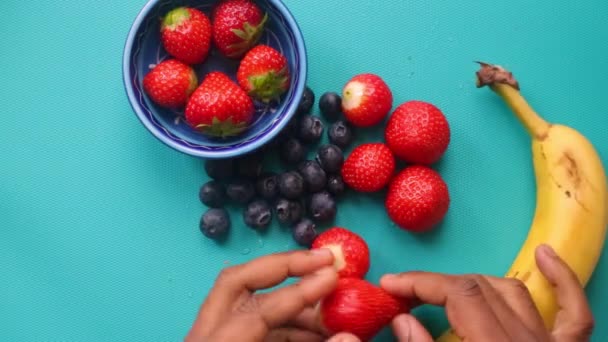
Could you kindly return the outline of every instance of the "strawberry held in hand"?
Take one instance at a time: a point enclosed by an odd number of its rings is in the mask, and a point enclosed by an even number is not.
[[[400,105],[391,116],[388,122],[385,132],[385,139],[388,146],[392,150],[396,157],[410,163],[415,164],[429,165],[438,161],[446,151],[450,141],[450,128],[447,120],[441,111],[433,104],[421,101],[410,101]]]
[[[318,313],[321,324],[328,334],[349,333],[358,337],[362,342],[369,341],[376,335],[398,315],[402,313],[409,313],[410,307],[406,301],[395,298],[381,288],[361,279],[353,278],[340,278],[333,292],[321,301]]]
[[[288,89],[290,80],[287,59],[280,52],[269,46],[265,45],[258,45],[249,51],[241,61],[237,74],[237,79],[240,86],[252,97],[266,103],[278,98]]]
[[[325,248],[331,250],[334,256],[334,265],[339,277],[347,277],[364,278],[368,271],[370,266],[370,258],[368,245],[360,236],[349,230],[339,227],[333,227],[320,234],[314,241],[312,245],[312,249],[318,249]]]
[[[388,183],[392,177],[395,169],[395,160],[393,155],[389,148],[384,144],[380,143],[366,143],[355,148],[346,159],[342,167],[341,173],[344,183],[354,190],[361,192],[377,192],[384,188]]]
[[[393,100],[392,92],[382,78],[374,74],[364,73],[353,77],[343,88],[342,101],[342,109],[346,119],[355,126],[362,127],[369,127],[380,123],[388,114],[392,108]]]
[[[224,137],[237,135],[246,130],[249,125],[252,121],[255,110],[254,105],[250,97],[234,82],[226,75],[220,72],[211,72],[206,77],[201,84],[195,91],[188,102],[186,109],[186,120],[191,126],[196,128],[205,134],[217,137]]]
[[[190,96],[197,87],[197,77],[193,69],[188,65],[174,59],[170,59],[162,62],[155,66],[143,79],[143,85],[144,89],[153,102],[163,107],[173,109],[179,109],[185,106]]]
[[[213,39],[215,44],[223,55],[230,58],[240,58],[258,42],[262,34],[268,18],[255,3],[249,0],[223,0],[214,9],[212,17],[213,23]]]
[[[428,167],[415,165],[406,168],[394,178],[390,185],[385,202],[385,206],[389,216],[397,225],[403,229],[416,232],[421,232],[429,230],[439,223],[447,213],[450,202],[450,198],[447,185],[442,178],[439,173]]]
[[[210,20],[204,13],[196,9],[187,7],[179,7],[171,11],[164,17],[161,27],[161,41],[166,51],[174,57],[188,64],[197,64],[201,63],[207,58],[210,49],[212,29]]]

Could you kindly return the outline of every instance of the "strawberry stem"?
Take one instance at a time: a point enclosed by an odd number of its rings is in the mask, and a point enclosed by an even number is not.
[[[173,29],[189,18],[190,18],[190,13],[186,7],[179,7],[172,10],[167,14],[163,20],[162,25],[162,29],[168,28]]]
[[[521,94],[518,83],[510,72],[500,66],[479,62],[481,67],[477,74],[477,87],[480,88],[487,85],[492,90],[500,96],[515,114],[531,136],[535,139],[544,140],[551,125],[537,114]]]

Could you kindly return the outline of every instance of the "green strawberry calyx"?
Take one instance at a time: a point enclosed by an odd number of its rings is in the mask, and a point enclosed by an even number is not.
[[[198,86],[198,78],[194,70],[191,70],[190,73],[189,80],[189,84],[187,90],[186,89],[187,96],[189,96],[195,91]]]
[[[172,30],[190,18],[190,13],[187,7],[179,7],[174,9],[167,13],[162,22],[161,29],[170,29]]]
[[[252,25],[248,22],[245,22],[242,29],[235,29],[230,30],[242,40],[240,42],[229,45],[228,48],[231,52],[226,55],[229,57],[239,57],[242,55],[252,47],[259,41],[264,30],[264,28],[268,20],[268,14],[266,13],[258,25]]]
[[[196,126],[199,131],[206,135],[214,137],[221,137],[221,138],[234,136],[238,135],[247,129],[247,123],[243,121],[236,123],[233,122],[233,118],[231,117],[221,122],[217,117],[214,117],[211,124],[200,124]]]
[[[249,95],[265,103],[267,103],[275,99],[277,99],[287,90],[289,81],[286,68],[284,68],[279,71],[269,71],[265,73],[248,76],[248,79],[250,83],[250,88]]]

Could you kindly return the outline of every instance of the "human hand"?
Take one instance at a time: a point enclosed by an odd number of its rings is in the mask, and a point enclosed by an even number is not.
[[[465,341],[498,341],[577,342],[588,341],[593,331],[594,320],[583,289],[574,273],[549,246],[540,246],[536,251],[536,262],[543,275],[554,287],[560,309],[556,317],[553,331],[547,331],[541,317],[534,304],[526,286],[519,280],[478,275],[455,276],[432,273],[416,272],[388,275],[381,279],[381,286],[387,291],[397,296],[416,299],[423,303],[445,306],[447,317],[455,333]],[[433,341],[427,330],[412,315],[400,315],[393,322],[393,329],[399,341],[418,342],[429,342]]]
[[[207,342],[224,341],[290,341],[297,342],[325,340],[316,324],[312,306],[333,291],[337,281],[337,274],[332,266],[334,257],[328,249],[301,251],[269,255],[255,259],[245,264],[229,267],[222,271],[201,307],[197,317],[186,339],[187,342],[203,341]],[[302,277],[297,283],[264,293],[257,293],[256,291],[273,287],[290,277]]]

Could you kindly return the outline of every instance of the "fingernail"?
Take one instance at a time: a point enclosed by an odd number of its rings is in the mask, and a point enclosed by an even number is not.
[[[558,257],[556,253],[553,249],[552,247],[547,244],[541,244],[539,247],[539,248],[543,254],[545,254],[547,257],[556,258]]]
[[[391,282],[396,280],[397,278],[398,277],[394,274],[387,274],[383,276],[382,275],[381,281],[386,281]]]
[[[319,256],[327,257],[331,256],[331,252],[329,249],[323,248],[316,248],[318,249],[313,249],[310,251],[312,255],[316,257]]]

